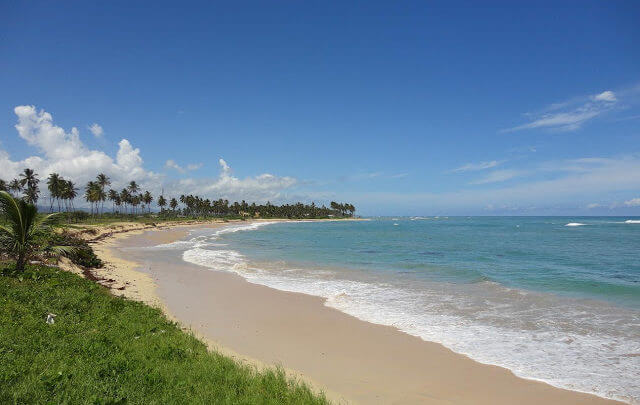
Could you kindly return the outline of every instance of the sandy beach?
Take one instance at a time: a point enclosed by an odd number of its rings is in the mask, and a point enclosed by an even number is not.
[[[108,265],[95,273],[114,293],[157,306],[216,349],[259,367],[277,365],[326,393],[329,398],[339,403],[508,404],[596,404],[619,403],[592,395],[556,388],[545,383],[521,379],[505,368],[481,364],[442,346],[401,332],[394,328],[365,322],[325,306],[323,299],[309,295],[285,292],[250,283],[235,274],[213,271],[184,262],[179,255],[130,248],[156,245],[182,239],[194,228],[226,226],[222,223],[180,224],[164,227],[130,229],[95,239],[93,245],[96,252]]]

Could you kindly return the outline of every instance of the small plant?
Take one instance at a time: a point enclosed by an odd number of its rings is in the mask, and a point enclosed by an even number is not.
[[[92,249],[86,241],[68,232],[63,232],[61,233],[52,233],[49,238],[48,245],[62,245],[72,247],[69,252],[65,252],[65,256],[69,258],[74,264],[87,268],[99,268],[103,267],[103,262],[97,257]]]
[[[0,242],[1,246],[16,262],[16,270],[22,272],[28,259],[37,251],[44,249],[40,243],[46,236],[48,226],[53,220],[56,214],[52,214],[44,216],[38,216],[37,209],[33,204],[28,203],[22,199],[18,200],[5,191],[0,191],[0,213],[4,216],[5,224],[0,225]],[[48,245],[45,249],[50,252],[61,253],[70,253],[72,248],[65,246],[60,246]]]

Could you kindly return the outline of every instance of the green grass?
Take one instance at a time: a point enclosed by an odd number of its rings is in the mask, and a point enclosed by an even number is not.
[[[55,268],[31,266],[21,275],[12,274],[11,267],[0,263],[0,403],[182,404],[186,403],[207,404],[322,404],[327,403],[323,396],[315,394],[304,385],[287,378],[281,370],[256,371],[220,354],[208,352],[204,344],[166,319],[160,311],[140,303],[112,296],[106,289],[80,277]],[[48,313],[56,313],[55,324],[48,325],[44,319]]]

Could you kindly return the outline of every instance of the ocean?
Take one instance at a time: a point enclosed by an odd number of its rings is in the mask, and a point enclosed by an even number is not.
[[[239,224],[216,230],[195,230],[186,240],[159,247],[180,250],[184,260],[213,270],[235,272],[251,282],[282,290],[305,293],[326,298],[326,305],[366,321],[393,326],[406,333],[436,342],[483,363],[506,367],[521,377],[543,381],[556,386],[640,404],[640,219],[604,217],[398,217],[394,218],[372,218],[367,221],[306,222],[270,222]]]

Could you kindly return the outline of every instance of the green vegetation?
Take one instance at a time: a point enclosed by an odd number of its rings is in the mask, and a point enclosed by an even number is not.
[[[56,174],[49,176],[47,184],[51,197],[49,208],[68,211],[47,215],[38,214],[35,204],[39,194],[37,174],[26,169],[21,180],[0,183],[0,188],[15,193],[24,191],[23,198],[15,198],[6,191],[0,191],[0,403],[182,404],[186,403],[269,404],[326,404],[324,396],[313,393],[306,385],[288,378],[281,369],[258,371],[217,353],[209,352],[204,344],[166,319],[162,312],[144,304],[111,295],[107,289],[89,280],[47,264],[29,265],[29,260],[36,259],[41,263],[50,263],[62,254],[84,268],[100,268],[103,264],[86,242],[68,231],[70,224],[55,230],[50,227],[54,218],[78,221],[94,220],[108,222],[122,221],[123,217],[140,222],[157,221],[149,212],[153,198],[149,192],[138,194],[140,188],[132,181],[124,191],[133,197],[125,203],[133,205],[131,215],[102,213],[105,196],[119,194],[103,191],[109,183],[108,177],[101,175],[87,186],[85,196],[92,206],[92,215],[72,208],[76,192],[73,183]],[[173,198],[169,204],[174,215],[164,215],[168,219],[185,220],[177,215],[177,202]],[[137,204],[147,205],[147,214],[137,215]],[[157,201],[163,206],[168,202],[163,197]]]
[[[218,404],[327,404],[323,396],[314,394],[304,385],[288,379],[281,370],[256,371],[220,354],[208,352],[204,344],[166,319],[160,311],[143,304],[110,295],[105,288],[73,274],[45,266],[28,266],[25,272],[14,272],[12,266],[0,266],[0,396],[0,403],[181,404],[185,403]],[[53,324],[46,323],[48,313],[56,315]]]
[[[195,195],[180,195],[179,198],[160,195],[155,199],[149,191],[142,191],[139,185],[133,180],[120,191],[106,188],[112,184],[107,174],[101,173],[96,176],[96,181],[90,181],[85,185],[83,197],[90,207],[90,214],[96,216],[105,214],[104,209],[105,201],[110,200],[113,215],[120,215],[122,220],[130,220],[130,218],[145,214],[150,215],[152,210],[152,201],[156,201],[159,208],[159,216],[164,219],[173,217],[204,218],[214,217],[233,218],[289,218],[293,219],[341,217],[353,217],[357,208],[352,204],[331,202],[330,207],[299,203],[291,204],[275,205],[268,202],[264,204],[248,203],[244,201],[231,203],[225,199],[208,199]],[[73,182],[66,180],[57,173],[51,173],[47,179],[47,188],[49,192],[49,209],[52,213],[57,204],[57,211],[76,212],[74,202],[78,191]],[[39,197],[38,176],[32,169],[25,169],[20,178],[8,183],[0,178],[0,190],[6,190],[16,197],[23,191],[22,198],[35,205]]]
[[[48,237],[47,243],[50,245],[67,246],[73,248],[66,252],[65,251],[65,256],[71,260],[71,262],[85,268],[99,268],[103,267],[103,263],[100,258],[97,257],[93,250],[86,241],[67,231],[51,233]]]
[[[5,191],[0,191],[0,212],[3,222],[0,226],[0,248],[16,261],[16,270],[23,271],[27,260],[38,251],[52,252],[56,251],[61,253],[72,252],[70,248],[43,242],[49,234],[47,227],[52,220],[55,214],[44,216],[38,216],[36,207],[24,199],[17,200]]]

